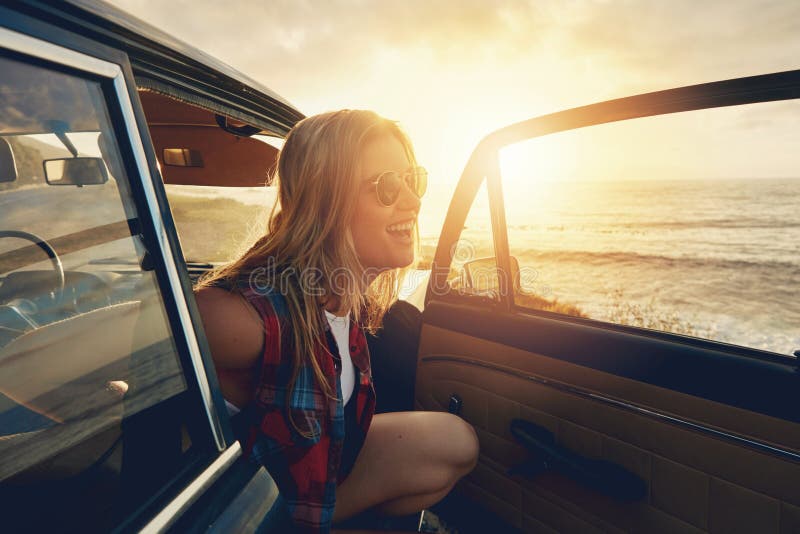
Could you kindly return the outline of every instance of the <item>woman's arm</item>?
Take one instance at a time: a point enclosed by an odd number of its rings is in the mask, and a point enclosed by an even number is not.
[[[219,288],[203,288],[197,292],[197,300],[224,397],[240,407],[250,404],[256,391],[259,399],[253,404],[255,420],[242,440],[245,453],[263,465],[277,483],[297,532],[305,534],[329,533],[335,506],[336,479],[330,477],[329,468],[331,443],[326,415],[329,402],[317,388],[309,387],[295,390],[293,395],[287,395],[286,389],[292,372],[291,361],[281,357],[278,340],[281,321],[276,314],[271,301],[264,300],[254,304],[260,312],[239,295]],[[302,366],[298,383],[312,385],[315,379],[311,366]],[[297,426],[311,435],[305,436],[298,433]]]
[[[195,295],[202,321],[224,397],[239,407],[243,407],[252,399],[255,375],[255,370],[260,363],[264,342],[264,329],[256,312],[241,295],[220,288],[204,287],[197,291]]]

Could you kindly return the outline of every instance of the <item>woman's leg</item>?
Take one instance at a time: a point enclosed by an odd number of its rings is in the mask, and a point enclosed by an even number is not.
[[[459,417],[444,412],[394,412],[374,416],[363,447],[349,476],[337,489],[334,522],[342,521],[372,507],[390,515],[403,515],[416,512],[437,502],[446,495],[458,480],[472,470],[477,460],[478,442],[474,429]]]

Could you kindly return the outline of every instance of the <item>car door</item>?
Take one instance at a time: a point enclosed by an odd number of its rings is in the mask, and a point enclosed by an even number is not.
[[[535,532],[800,532],[800,408],[798,404],[798,292],[797,248],[800,154],[793,131],[800,116],[800,70],[669,90],[601,103],[532,119],[495,132],[480,143],[466,167],[451,203],[432,266],[418,354],[415,400],[417,408],[455,411],[476,427],[481,446],[479,465],[460,487],[460,494],[495,515],[507,528]],[[560,177],[587,179],[559,184]]]
[[[27,5],[17,10],[0,6],[0,213],[0,499],[4,531],[128,531],[255,530],[277,497],[277,488],[268,474],[245,461],[219,406],[223,403],[202,334],[194,330],[200,322],[191,297],[191,286],[165,198],[126,53],[79,36],[59,26],[59,9]]]

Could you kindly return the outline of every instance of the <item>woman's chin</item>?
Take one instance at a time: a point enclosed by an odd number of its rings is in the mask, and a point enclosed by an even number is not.
[[[404,251],[404,253],[398,255],[394,260],[395,260],[391,269],[404,268],[408,267],[413,264],[415,257],[413,247],[409,247],[409,251]]]

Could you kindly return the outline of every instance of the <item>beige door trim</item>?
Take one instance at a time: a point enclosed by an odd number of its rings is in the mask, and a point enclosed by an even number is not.
[[[600,402],[647,417],[702,433],[752,449],[759,452],[800,463],[800,454],[790,450],[747,437],[724,431],[631,403],[612,398],[577,387],[559,382],[540,376],[469,358],[453,356],[426,356],[421,358],[422,363],[445,362],[458,363],[480,367],[499,372],[530,381],[584,398]]]

